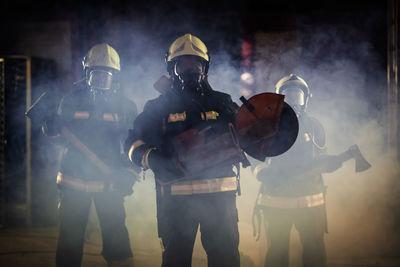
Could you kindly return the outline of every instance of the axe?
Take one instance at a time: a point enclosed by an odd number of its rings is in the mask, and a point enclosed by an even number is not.
[[[364,158],[360,151],[358,146],[355,144],[350,146],[348,150],[336,156],[335,160],[342,163],[353,158],[355,159],[355,171],[360,172],[364,171],[370,168],[371,164]],[[312,176],[318,175],[322,173],[326,172],[326,169],[329,164],[330,159],[326,159],[328,160],[323,160],[319,163],[311,168],[306,170],[303,172],[299,173],[292,178],[298,180],[304,180]],[[281,184],[276,186],[275,189],[279,189],[287,184],[290,180],[283,180]]]
[[[357,172],[361,172],[366,170],[370,168],[371,164],[367,161],[361,153],[360,149],[359,149],[358,145],[354,144],[355,145],[350,146],[348,150],[342,153],[337,156],[340,161],[341,159],[341,162],[344,162],[352,158],[356,159],[355,160],[355,171]]]
[[[111,176],[112,175],[112,171],[109,166],[104,163],[101,159],[84,144],[67,128],[63,127],[61,131],[61,132],[66,138],[68,140],[72,143],[75,148],[76,148],[82,153],[96,166],[99,168],[101,172],[107,176]],[[136,179],[137,181],[139,176],[139,175],[136,171],[131,168],[124,168],[124,170],[134,175]]]
[[[361,172],[366,170],[370,168],[371,164],[365,159],[361,153],[359,147],[355,144],[351,146],[346,151],[342,153],[337,155],[335,159],[336,160],[341,163],[342,163],[353,158],[355,159],[355,171],[357,172]],[[329,164],[329,158],[328,160],[324,160],[312,168],[300,174],[295,178],[298,179],[303,179],[311,176],[320,174],[326,172],[326,169]]]

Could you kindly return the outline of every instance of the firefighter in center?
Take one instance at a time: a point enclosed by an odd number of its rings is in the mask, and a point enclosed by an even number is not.
[[[239,185],[237,175],[233,167],[238,164],[229,161],[192,172],[187,166],[196,167],[196,162],[186,165],[177,160],[175,141],[176,137],[185,132],[196,131],[206,131],[205,138],[210,140],[226,131],[233,122],[238,108],[229,95],[212,89],[207,80],[207,75],[210,58],[205,44],[197,37],[190,34],[185,34],[174,41],[169,48],[166,58],[169,85],[158,97],[147,102],[142,113],[137,118],[126,142],[126,149],[131,161],[145,170],[150,169],[154,172],[156,183],[156,193],[158,228],[158,234],[162,242],[162,267],[178,266],[182,267],[191,266],[193,249],[198,227],[201,232],[201,241],[208,258],[208,267],[238,267],[240,263],[238,247],[239,242],[238,219],[236,204],[236,196]]]
[[[100,224],[103,244],[102,255],[109,266],[133,266],[133,261],[128,232],[125,223],[124,197],[132,193],[132,187],[136,178],[134,170],[124,154],[123,144],[131,121],[136,117],[137,113],[135,104],[122,95],[119,85],[118,76],[120,72],[120,59],[116,50],[106,43],[93,46],[84,58],[83,63],[85,78],[69,93],[63,97],[56,113],[46,119],[43,129],[46,134],[64,145],[63,157],[57,177],[57,183],[60,190],[60,226],[56,257],[56,266],[81,266],[85,233],[91,203],[94,202]]]

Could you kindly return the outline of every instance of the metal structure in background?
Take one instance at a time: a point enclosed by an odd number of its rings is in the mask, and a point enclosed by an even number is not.
[[[1,225],[6,225],[8,218],[13,218],[13,223],[22,224],[29,226],[31,223],[31,128],[30,121],[23,116],[26,109],[31,103],[31,58],[24,56],[11,56],[0,58],[1,65],[0,112],[0,179],[1,189],[0,193],[1,205]]]
[[[0,58],[0,202],[0,226],[33,226],[54,225],[56,217],[56,189],[54,178],[56,166],[54,152],[41,133],[41,122],[28,119],[25,114],[33,99],[37,99],[42,92],[53,90],[56,70],[55,63],[51,60],[26,56],[5,56]]]
[[[31,171],[31,120],[25,116],[26,124],[26,167],[25,171],[26,175],[25,177],[26,199],[26,225],[29,226],[31,225],[31,178],[32,180]],[[25,111],[31,106],[32,99],[31,82],[31,58],[27,56],[26,61],[26,106]]]
[[[0,229],[4,225],[5,219],[5,65],[4,58],[0,58]]]
[[[391,148],[392,147],[396,149],[397,159],[400,160],[399,133],[399,99],[398,88],[399,82],[398,77],[399,73],[398,66],[398,41],[398,29],[399,31],[398,25],[399,5],[397,0],[388,0],[388,11],[387,15],[388,19],[388,27],[387,34],[388,32],[387,61],[387,71],[388,91],[387,95],[388,111],[388,147]]]

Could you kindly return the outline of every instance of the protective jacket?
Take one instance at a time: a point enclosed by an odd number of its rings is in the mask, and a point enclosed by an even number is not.
[[[299,233],[300,239],[303,249],[303,266],[326,266],[326,255],[324,243],[324,232],[327,232],[327,226],[325,204],[325,189],[320,171],[309,171],[317,169],[319,162],[325,160],[325,135],[322,125],[314,118],[310,117],[303,113],[299,118],[299,135],[292,148],[282,155],[272,159],[269,165],[258,173],[257,177],[262,183],[256,203],[254,218],[257,217],[259,226],[261,218],[259,212],[263,214],[266,232],[270,246],[266,255],[265,266],[289,266],[289,242],[293,224]]]
[[[132,121],[137,115],[136,107],[134,103],[123,97],[118,95],[112,95],[107,99],[99,96],[95,101],[88,88],[80,88],[62,98],[56,115],[46,121],[46,134],[52,137],[60,137],[64,145],[64,149],[60,169],[58,176],[58,183],[64,186],[79,188],[86,185],[81,182],[94,181],[100,181],[106,184],[111,184],[121,176],[125,179],[135,179],[137,178],[121,171],[126,167],[129,167],[129,162],[126,161],[123,149],[123,141],[126,137],[128,126],[128,122]],[[109,168],[110,172],[106,174],[93,159],[82,151],[82,145],[89,150]],[[82,144],[80,147],[69,139],[64,137],[62,133],[64,127]],[[86,188],[90,191],[98,191],[107,190],[100,184],[93,183],[94,188]],[[61,182],[63,178],[66,183]]]
[[[215,91],[210,88],[201,94],[193,93],[177,90],[171,90],[155,99],[148,101],[145,106],[143,111],[137,118],[131,131],[126,143],[126,149],[130,151],[130,157],[137,165],[146,168],[146,160],[147,152],[154,148],[158,149],[167,158],[172,158],[176,156],[176,151],[173,145],[174,138],[187,130],[192,129],[200,131],[208,127],[210,127],[206,135],[206,141],[214,138],[227,131],[228,124],[233,123],[238,106],[231,99],[229,95],[221,92]],[[183,180],[194,180],[214,178],[234,177],[236,175],[232,168],[232,164],[226,164],[204,170],[190,177],[187,177]],[[172,183],[181,177],[169,177],[160,170],[153,168],[155,176],[159,183]]]
[[[191,266],[193,248],[199,226],[202,234],[202,243],[208,257],[208,265],[222,267],[226,266],[235,267],[240,265],[238,246],[239,242],[239,236],[237,223],[238,219],[236,204],[236,192],[238,188],[238,180],[233,168],[234,163],[227,161],[184,176],[177,170],[175,176],[166,171],[166,167],[151,165],[156,179],[156,190],[158,235],[161,239],[163,247],[162,261],[162,267],[179,266]],[[172,159],[176,159],[176,148],[173,144],[176,137],[192,131],[199,131],[207,129],[204,139],[210,142],[227,131],[229,123],[233,123],[238,107],[227,94],[215,91],[209,88],[201,93],[193,93],[175,88],[146,103],[143,112],[138,115],[128,139],[126,149],[130,151],[130,158],[139,166],[149,168],[148,158],[155,150],[163,154],[163,158],[173,163]],[[216,150],[220,149],[216,143]]]
[[[292,198],[312,195],[324,192],[324,187],[321,174],[315,174],[299,178],[299,176],[316,166],[320,160],[322,160],[326,151],[325,142],[325,133],[323,127],[316,119],[305,114],[299,116],[299,132],[298,137],[292,148],[282,155],[270,159],[269,165],[258,173],[257,177],[262,183],[261,193],[276,197],[287,197]]]

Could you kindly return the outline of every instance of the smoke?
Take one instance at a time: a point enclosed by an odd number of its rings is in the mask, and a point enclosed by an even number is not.
[[[298,30],[287,32],[258,32],[255,37],[256,46],[254,68],[257,92],[274,91],[274,85],[282,77],[292,73],[298,74],[306,80],[313,94],[308,107],[309,113],[320,120],[326,131],[329,154],[341,153],[354,143],[358,144],[363,154],[373,167],[366,172],[355,174],[353,161],[344,163],[343,168],[332,174],[323,176],[328,187],[327,201],[329,233],[326,237],[328,259],[333,262],[353,258],[381,257],[393,254],[398,244],[399,231],[395,224],[399,216],[399,184],[396,179],[399,173],[393,152],[386,148],[384,97],[386,84],[383,61],[370,40],[371,34],[351,25],[338,24],[321,26],[305,25]],[[160,5],[144,12],[127,9],[125,15],[104,10],[99,14],[94,7],[88,7],[87,15],[89,42],[79,52],[81,58],[96,43],[107,42],[117,50],[121,57],[121,82],[124,93],[135,102],[140,113],[148,100],[157,97],[158,93],[153,87],[154,82],[166,72],[164,57],[169,46],[176,37],[189,32],[201,38],[210,50],[211,60],[208,79],[213,89],[231,94],[234,101],[238,102],[240,72],[238,57],[240,50],[242,30],[240,22],[235,16],[209,19],[209,17],[189,10],[164,5]],[[147,171],[145,180],[134,184],[134,194],[126,198],[127,225],[131,238],[132,247],[138,266],[159,266],[161,261],[161,249],[157,234],[154,176],[151,171]],[[248,260],[247,266],[262,266],[266,250],[265,236],[257,243],[252,235],[251,216],[259,185],[248,168],[241,171],[241,184],[242,194],[237,200],[239,215],[240,248],[243,258]],[[192,266],[205,266],[205,255],[197,236]],[[292,246],[297,252],[292,254],[292,265],[297,266],[299,246],[298,239],[294,238]],[[100,245],[98,227],[92,213],[92,223],[87,227],[95,229],[96,234],[90,237]],[[372,17],[366,24],[365,29],[377,21]],[[70,65],[79,66],[79,62],[68,62],[67,70]]]
[[[272,91],[274,84],[282,77],[292,73],[299,75],[306,80],[313,95],[309,103],[308,112],[319,120],[325,127],[329,154],[338,154],[344,151],[352,144],[358,144],[364,156],[373,165],[370,170],[360,173],[354,172],[354,161],[345,162],[342,168],[331,174],[324,175],[324,181],[328,188],[327,203],[329,233],[326,237],[328,261],[332,263],[350,262],[355,259],[362,262],[396,254],[394,247],[398,247],[399,230],[396,224],[399,209],[398,198],[400,188],[397,178],[400,172],[395,157],[394,151],[386,145],[386,115],[385,99],[386,95],[386,86],[384,63],[373,45],[370,33],[348,24],[336,24],[338,25],[306,26],[301,31],[280,33],[260,33],[256,36],[258,61],[256,61],[258,82],[258,89]],[[295,250],[291,256],[291,266],[298,266],[300,257]],[[293,235],[292,248],[302,250],[297,237]],[[377,21],[376,17],[366,21],[366,26]]]
[[[398,233],[394,226],[397,206],[395,204],[398,186],[394,179],[398,173],[391,153],[385,148],[385,111],[383,102],[386,83],[383,63],[369,39],[369,35],[352,26],[340,25],[312,27],[307,25],[299,31],[276,33],[256,33],[256,53],[254,61],[257,92],[274,91],[274,84],[282,77],[291,73],[298,74],[306,80],[313,94],[308,107],[309,113],[319,119],[324,126],[327,134],[328,153],[333,154],[341,153],[354,143],[358,144],[363,154],[372,164],[372,169],[355,175],[353,161],[343,163],[343,168],[332,174],[325,175],[325,182],[328,187],[328,223],[330,232],[326,237],[328,259],[333,262],[351,258],[379,257],[393,252],[392,245],[396,244]],[[152,85],[161,75],[166,74],[164,59],[165,52],[172,41],[182,34],[190,32],[202,39],[210,49],[211,59],[209,81],[214,89],[231,94],[236,103],[240,95],[239,77],[241,72],[236,58],[228,51],[237,50],[241,41],[240,32],[234,35],[216,22],[212,25],[199,23],[197,15],[185,10],[178,10],[169,15],[160,15],[162,8],[152,9],[151,16],[132,18],[111,17],[105,21],[98,41],[110,42],[120,53],[123,65],[123,87],[125,92],[137,105],[140,112],[146,101],[159,95]],[[127,222],[137,262],[157,266],[161,260],[161,250],[157,236],[154,181],[152,173],[148,170],[145,180],[134,185],[135,194],[126,198]],[[243,259],[247,259],[247,266],[262,265],[266,249],[265,236],[257,243],[252,235],[251,216],[259,184],[248,168],[241,171],[242,194],[237,200],[239,213],[240,247]],[[194,266],[202,266],[206,257],[197,236],[193,259]],[[291,258],[292,265],[297,266],[301,249],[298,239],[294,234]],[[177,17],[186,23],[175,23]],[[231,23],[231,29],[239,26]],[[211,28],[215,31],[203,30]]]
[[[102,19],[95,18],[99,27],[93,31],[94,40],[89,46],[101,42],[107,42],[119,52],[121,59],[121,83],[124,92],[137,106],[140,113],[146,102],[160,95],[152,86],[161,75],[167,74],[164,58],[169,45],[178,37],[186,33],[191,33],[204,41],[210,51],[211,58],[209,76],[209,82],[214,89],[231,94],[234,99],[239,99],[238,85],[240,70],[234,66],[239,64],[233,59],[229,51],[235,50],[240,54],[240,28],[237,21],[228,23],[221,18],[216,21],[208,22],[206,18],[189,10],[178,9],[165,15],[162,7],[155,7],[145,17],[142,13],[133,17],[115,16],[109,13]],[[135,255],[135,260],[138,266],[159,266],[161,262],[161,252],[160,241],[157,235],[157,227],[154,174],[150,171],[145,172],[146,179],[134,185],[134,194],[125,198],[125,203],[127,215],[127,225],[131,237],[132,249]],[[206,261],[205,253],[199,241],[200,233],[198,233],[197,241],[194,249],[193,266],[204,266]],[[92,213],[89,227],[92,240],[99,240],[99,227],[94,213]]]

